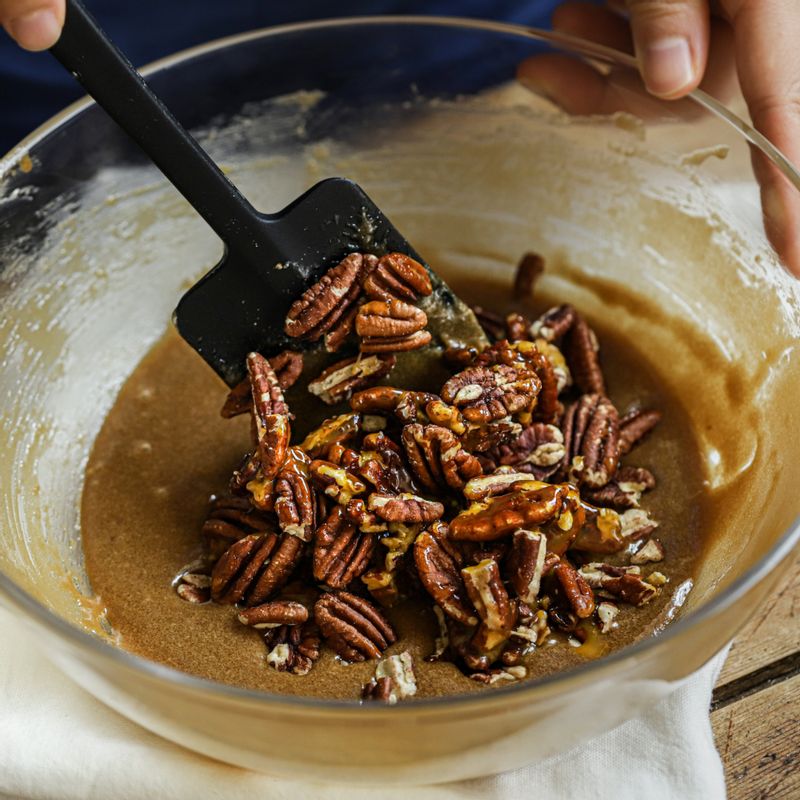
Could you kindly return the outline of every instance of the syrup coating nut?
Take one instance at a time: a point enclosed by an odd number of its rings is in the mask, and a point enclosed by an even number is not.
[[[303,369],[303,354],[299,352],[290,350],[285,350],[277,355],[270,358],[269,362],[277,378],[280,388],[285,391],[293,385],[299,377]],[[249,412],[252,408],[252,399],[251,384],[249,378],[245,378],[230,391],[220,413],[223,418],[231,418],[240,414]]]
[[[480,366],[468,368],[452,377],[442,388],[442,400],[457,407],[467,421],[480,425],[503,419],[509,415],[531,410],[541,386],[536,375],[502,364],[489,367]]]
[[[280,529],[286,534],[297,537],[304,542],[310,541],[313,536],[316,520],[316,497],[308,479],[304,474],[289,467],[284,467],[278,475],[275,481],[275,490],[276,498],[274,504],[274,509],[277,516]]]
[[[426,524],[442,518],[444,511],[444,506],[437,501],[427,500],[411,493],[404,492],[398,495],[389,495],[378,493],[369,494],[367,503],[368,509],[376,514],[382,519],[388,522],[420,523]]]
[[[309,434],[299,447],[313,458],[324,455],[332,444],[348,442],[360,432],[362,416],[357,413],[347,413],[326,420],[316,429]]]
[[[594,613],[595,607],[595,602],[592,590],[581,574],[572,567],[567,561],[562,560],[555,566],[553,571],[571,607],[573,613],[580,619],[586,619]]]
[[[550,309],[531,324],[530,331],[531,338],[541,338],[550,343],[557,342],[565,336],[572,326],[577,315],[574,307],[568,304],[564,304]]]
[[[338,351],[354,331],[354,325],[356,316],[358,312],[358,305],[354,303],[325,334],[323,342],[326,351],[332,353]]]
[[[620,433],[620,452],[623,456],[628,453],[660,422],[662,415],[660,411],[654,410],[642,410],[638,409],[625,414],[619,421]]]
[[[531,321],[519,313],[511,313],[505,318],[506,338],[511,342],[516,342],[527,339]]]
[[[267,360],[256,352],[247,355],[247,366],[253,399],[253,413],[261,472],[265,479],[270,480],[275,477],[285,458],[288,448],[291,435],[289,420],[289,411],[275,373]]]
[[[367,570],[377,539],[375,533],[361,533],[352,522],[348,520],[342,507],[337,505],[316,532],[313,556],[313,573],[316,580],[334,589],[344,588]]]
[[[270,666],[278,671],[287,671],[297,675],[305,675],[309,673],[315,662],[319,659],[321,642],[318,628],[311,619],[299,626],[283,626],[276,628],[266,629],[264,636],[264,641],[268,651],[267,662]]]
[[[377,608],[364,599],[345,591],[338,591],[323,595],[315,604],[314,613],[321,632],[327,643],[343,658],[348,661],[362,661],[373,658],[378,658],[383,650],[396,641],[396,635],[391,625]]]
[[[445,537],[438,537],[431,531],[422,531],[414,542],[414,561],[421,582],[436,604],[450,617],[466,625],[476,625],[478,620],[467,598],[466,588],[460,573],[460,554],[454,551],[452,543],[448,549]]]
[[[365,388],[389,374],[396,364],[396,357],[391,355],[373,355],[365,358],[358,356],[342,360],[325,369],[316,379],[308,384],[308,391],[317,396],[328,405],[333,405],[348,399],[353,392]]]
[[[619,421],[616,409],[609,399],[599,394],[586,394],[570,406],[565,413],[563,429],[566,451],[562,469],[571,481],[593,488],[600,488],[615,476],[619,461]]]
[[[551,521],[559,515],[568,495],[568,487],[564,485],[539,484],[536,488],[515,491],[509,494],[491,498],[479,503],[474,503],[465,511],[454,518],[450,525],[450,535],[452,539],[460,541],[493,541],[509,534],[519,528],[535,527]]]
[[[323,489],[324,493],[342,505],[346,505],[355,497],[366,492],[367,486],[347,469],[327,461],[317,459],[312,462],[309,468],[310,473],[316,485]]]
[[[519,529],[513,533],[511,549],[505,563],[507,573],[510,583],[520,600],[527,604],[534,604],[539,594],[544,567],[547,544],[546,536],[542,532]]]
[[[361,340],[360,347],[362,353],[388,353],[405,352],[426,347],[432,340],[431,334],[425,329],[408,335],[395,337],[368,337]]]
[[[425,489],[434,493],[446,488],[457,490],[462,489],[468,480],[482,473],[482,468],[477,458],[464,450],[455,434],[445,428],[435,425],[410,424],[403,428],[402,440],[410,467],[414,475]]]
[[[581,316],[576,313],[574,321],[564,341],[564,350],[575,385],[582,393],[605,395],[605,382],[599,360],[599,347],[597,338],[593,331]]]
[[[360,292],[358,280],[364,264],[364,255],[357,253],[352,253],[331,269],[316,283],[304,292],[302,296],[292,304],[285,320],[284,329],[287,335],[294,338],[303,337],[313,341],[319,338],[334,326],[356,300]]]
[[[278,600],[269,602],[241,611],[237,618],[244,625],[257,629],[277,628],[283,625],[300,625],[307,621],[309,616],[308,611],[301,603],[287,600]]]
[[[421,296],[429,296],[432,292],[432,284],[427,270],[423,265],[405,254],[395,252],[383,256],[378,260],[376,265],[363,280],[364,289],[368,296],[383,300],[397,299],[414,302]]]

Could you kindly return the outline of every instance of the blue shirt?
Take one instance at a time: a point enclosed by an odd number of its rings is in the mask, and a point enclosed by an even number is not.
[[[465,16],[549,27],[550,16],[560,0],[404,0],[339,0],[335,5],[325,0],[294,0],[290,2],[271,0],[229,0],[225,2],[202,0],[83,0],[100,24],[134,64],[141,65],[182,49],[232,34],[273,25],[314,19],[369,14],[427,14]],[[14,144],[51,116],[83,94],[81,88],[49,54],[24,52],[6,36],[0,33],[0,154],[7,152]]]

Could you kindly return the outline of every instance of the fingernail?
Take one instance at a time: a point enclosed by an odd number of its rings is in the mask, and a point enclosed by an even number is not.
[[[643,56],[643,76],[648,90],[657,96],[666,97],[674,96],[690,85],[695,77],[691,51],[688,39],[679,35],[660,39],[648,44],[645,48]]]
[[[7,23],[8,32],[23,48],[34,51],[46,50],[56,43],[60,34],[60,24],[54,12],[49,9],[39,9],[12,20]]]

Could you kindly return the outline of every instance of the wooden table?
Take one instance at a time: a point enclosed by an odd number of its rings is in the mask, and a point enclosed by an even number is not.
[[[735,641],[714,692],[711,717],[716,742],[723,759],[730,800],[798,800],[800,796],[800,553],[797,553],[792,567],[767,604],[758,611]]]

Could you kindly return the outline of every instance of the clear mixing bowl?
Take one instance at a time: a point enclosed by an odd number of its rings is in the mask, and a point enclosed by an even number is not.
[[[644,350],[668,387],[682,392],[704,457],[706,483],[719,502],[718,524],[684,606],[667,629],[609,657],[549,678],[467,696],[407,702],[392,708],[277,696],[215,684],[136,657],[120,648],[82,569],[79,504],[88,450],[123,381],[164,330],[181,291],[217,260],[222,245],[108,118],[88,100],[74,105],[25,140],[3,160],[0,188],[0,409],[3,433],[0,443],[0,600],[26,622],[47,656],[95,696],[145,727],[194,750],[249,768],[329,780],[442,781],[505,770],[550,755],[634,716],[670,692],[728,642],[773,586],[799,533],[797,388],[800,293],[766,240],[749,163],[748,138],[763,145],[744,123],[703,97],[674,107],[645,96],[628,74],[619,96],[640,116],[569,117],[515,82],[516,66],[528,57],[566,53],[618,74],[631,69],[631,58],[540,31],[465,20],[383,18],[314,23],[261,31],[200,47],[158,63],[147,72],[154,87],[261,210],[277,210],[319,178],[340,174],[357,180],[437,269],[449,277],[491,273],[506,281],[519,255],[532,247],[545,255],[550,266],[540,291],[579,305],[593,320],[607,320]],[[787,181],[797,186],[797,173],[777,159]]]

